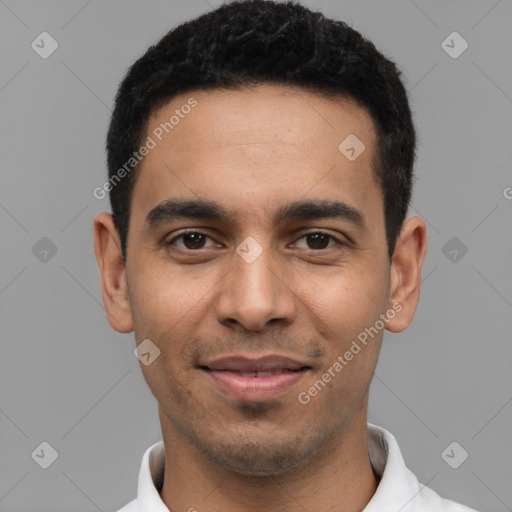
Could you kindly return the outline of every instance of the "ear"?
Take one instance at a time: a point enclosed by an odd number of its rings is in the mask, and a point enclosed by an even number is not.
[[[396,333],[405,330],[413,319],[420,297],[421,276],[422,268],[427,248],[426,223],[419,217],[415,216],[405,220],[396,244],[391,263],[390,276],[389,306],[398,313],[386,323],[386,329]]]
[[[102,212],[94,218],[94,249],[101,276],[103,302],[106,310],[109,323],[113,329],[121,333],[130,333],[133,329],[133,324],[129,300],[126,276],[126,271],[122,257],[121,246],[118,233],[115,227],[112,216],[106,212]]]

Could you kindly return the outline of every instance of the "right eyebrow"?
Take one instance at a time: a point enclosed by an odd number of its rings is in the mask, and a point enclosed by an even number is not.
[[[196,219],[219,220],[224,219],[228,221],[232,220],[232,216],[220,205],[214,201],[196,200],[185,200],[169,199],[160,203],[152,209],[146,216],[146,230],[153,231],[166,222],[177,219]]]

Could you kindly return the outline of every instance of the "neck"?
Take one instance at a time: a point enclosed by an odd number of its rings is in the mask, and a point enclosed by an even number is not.
[[[165,450],[165,468],[164,483],[159,495],[171,512],[199,511],[218,512],[248,512],[259,511],[263,508],[268,512],[288,512],[299,510],[323,510],[331,512],[355,512],[363,510],[377,490],[378,482],[373,471],[368,454],[366,412],[366,407],[343,431],[312,458],[280,474],[257,476],[237,473],[223,467],[210,460],[176,430],[161,410],[160,414]]]

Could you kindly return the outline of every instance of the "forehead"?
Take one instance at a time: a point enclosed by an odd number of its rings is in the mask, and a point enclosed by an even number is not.
[[[279,205],[310,196],[342,201],[378,217],[382,212],[382,196],[372,170],[376,139],[373,121],[367,111],[348,99],[331,100],[301,89],[274,85],[261,85],[253,89],[197,91],[179,96],[154,112],[149,119],[144,140],[152,140],[154,146],[142,160],[133,193],[131,213],[134,219],[143,216],[158,203],[172,197],[210,199],[239,214],[239,218],[269,213],[269,219]]]

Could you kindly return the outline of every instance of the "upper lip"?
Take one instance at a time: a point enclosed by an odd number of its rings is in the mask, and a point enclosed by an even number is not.
[[[200,366],[212,370],[226,370],[246,372],[257,371],[262,371],[283,370],[287,369],[292,370],[298,370],[302,368],[312,368],[305,363],[284,356],[274,355],[269,355],[258,358],[252,358],[244,356],[234,356],[216,359]]]

